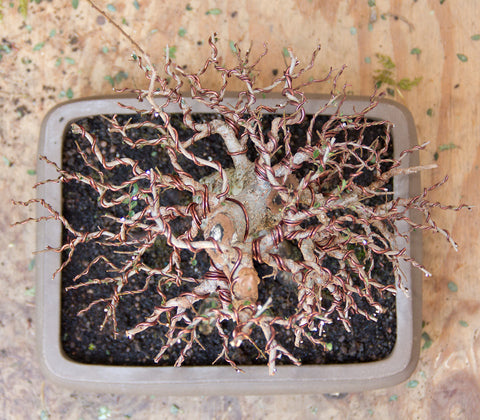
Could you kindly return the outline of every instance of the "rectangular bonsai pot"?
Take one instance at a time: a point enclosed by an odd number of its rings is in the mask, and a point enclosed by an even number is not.
[[[177,395],[201,394],[206,395],[306,393],[322,393],[353,392],[391,386],[406,380],[415,368],[419,357],[421,325],[421,272],[402,260],[401,269],[407,278],[408,296],[399,289],[396,298],[397,333],[395,347],[387,358],[376,362],[300,366],[282,365],[274,376],[269,376],[267,366],[243,366],[245,373],[238,373],[229,366],[173,367],[152,366],[148,367],[112,366],[76,363],[63,353],[61,338],[61,274],[52,278],[53,274],[61,264],[61,254],[53,252],[43,252],[36,257],[36,326],[38,351],[43,371],[47,378],[57,383],[81,390],[102,392]],[[72,121],[85,117],[104,114],[129,114],[127,109],[120,107],[119,103],[145,109],[149,104],[139,103],[134,97],[117,97],[91,98],[72,101],[56,106],[45,117],[41,130],[39,153],[57,164],[61,163],[62,145],[65,132]],[[405,107],[389,100],[384,100],[367,114],[370,119],[387,120],[394,124],[392,131],[395,157],[399,156],[400,152],[417,144],[416,132],[412,116]],[[56,248],[60,246],[62,238],[62,224],[58,221],[50,220],[37,224],[37,249]],[[394,196],[412,196],[420,193],[420,179],[418,175],[400,176],[394,179]],[[48,183],[38,187],[38,195],[60,212],[62,204],[61,185],[57,183]],[[402,244],[408,254],[421,263],[421,234],[413,231],[408,243]],[[369,103],[368,97],[347,97],[341,109],[346,114],[365,108]],[[52,166],[40,160],[37,172],[39,181],[57,178],[57,173]],[[308,101],[305,107],[306,114],[312,114],[328,101],[329,97],[320,95]],[[402,161],[404,166],[417,166],[417,157],[409,153]],[[193,112],[212,112],[207,108],[193,103]],[[402,233],[407,231],[407,225],[401,223],[397,226]],[[47,215],[45,209],[40,208],[37,215],[41,217]],[[256,101],[268,105],[270,98]],[[325,114],[333,113],[332,107]]]

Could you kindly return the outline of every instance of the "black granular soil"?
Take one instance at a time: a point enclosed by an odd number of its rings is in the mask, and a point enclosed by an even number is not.
[[[139,334],[132,340],[125,338],[124,331],[143,321],[161,301],[154,281],[142,294],[122,297],[117,309],[118,338],[114,340],[110,323],[100,330],[105,314],[105,304],[94,305],[88,312],[78,316],[78,312],[94,300],[111,296],[111,285],[102,285],[62,292],[62,343],[66,355],[77,362],[93,364],[126,365],[157,365],[152,361],[164,342],[164,328],[159,326],[151,328]],[[308,343],[303,343],[301,348],[293,348],[294,338],[290,330],[277,330],[276,339],[305,364],[364,362],[379,360],[387,357],[394,348],[396,335],[396,321],[395,298],[389,294],[377,299],[387,310],[385,314],[379,314],[377,322],[372,322],[359,315],[354,315],[351,320],[352,332],[348,334],[340,322],[325,326],[325,339],[332,347],[330,351],[325,351]],[[108,124],[102,117],[92,117],[77,122],[99,139],[99,144],[108,160],[120,156],[127,156],[139,160],[142,169],[158,167],[163,173],[172,172],[162,149],[146,146],[141,149],[134,149],[123,144],[119,136],[108,132]],[[63,184],[63,214],[75,228],[84,231],[95,230],[109,222],[104,219],[105,210],[98,207],[96,194],[88,186],[75,182]],[[273,299],[273,312],[280,316],[289,316],[297,304],[296,289],[284,276],[264,278],[260,284],[259,301],[264,303],[269,296]],[[73,278],[83,271],[89,263],[100,254],[107,255],[113,262],[121,260],[124,256],[104,247],[92,244],[85,244],[78,247],[71,262],[62,272],[62,283],[64,288],[74,284]],[[210,334],[206,331],[199,336],[204,350],[195,344],[182,365],[211,365],[221,350],[221,340],[215,332]],[[92,170],[85,165],[77,150],[76,141],[89,154],[87,143],[79,136],[66,132],[63,153],[63,168],[70,171],[92,174]],[[198,155],[206,158],[212,156],[226,167],[232,165],[230,157],[225,153],[219,138],[212,136],[209,143],[205,143],[193,150]],[[230,355],[239,364],[266,364],[265,358],[258,357],[258,353],[251,344],[245,343]],[[208,260],[205,254],[197,254],[195,265],[191,263],[191,254],[185,252],[185,274],[194,277],[200,277],[208,268]],[[147,264],[160,266],[165,259],[161,244],[144,257]],[[383,264],[383,269],[377,268],[373,276],[385,284],[392,284],[394,280],[388,262]],[[167,352],[158,365],[173,365],[181,349],[180,345]],[[104,278],[109,276],[106,267],[100,264],[90,271],[89,278]],[[367,142],[381,134],[382,128],[372,126],[363,134]],[[110,174],[112,181],[118,182],[128,176],[128,170],[117,170]],[[140,275],[128,283],[131,290],[141,288],[146,280]],[[174,204],[189,198],[175,191],[165,198]],[[152,138],[154,132],[147,128],[141,128],[135,138]],[[256,339],[261,349],[265,343],[261,332],[254,330],[252,337]],[[116,209],[114,214],[119,217],[126,216],[131,209],[127,208]],[[270,272],[269,267],[257,265],[258,272],[266,277]],[[174,286],[166,292],[170,295],[188,290],[187,285],[180,290]],[[306,121],[292,135],[300,137],[308,125]],[[186,161],[182,161],[185,170],[194,174],[195,167],[189,168]],[[365,302],[357,300],[359,308],[371,310]],[[177,115],[176,123],[181,136],[181,121]],[[205,176],[209,171],[204,169],[197,177]],[[209,114],[197,117],[203,119],[213,118]],[[118,120],[125,121],[127,117],[121,116]],[[382,266],[380,259],[375,266]],[[225,329],[232,328],[225,323]],[[64,231],[64,241],[68,237]],[[224,364],[223,359],[216,364]]]

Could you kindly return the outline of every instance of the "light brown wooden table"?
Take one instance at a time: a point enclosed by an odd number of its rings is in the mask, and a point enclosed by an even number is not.
[[[50,414],[52,419],[96,419],[103,406],[115,420],[130,415],[133,419],[166,418],[257,418],[267,419],[358,418],[407,419],[480,418],[480,258],[478,196],[480,145],[480,42],[470,38],[480,32],[480,4],[474,0],[377,0],[375,9],[367,1],[297,0],[288,1],[244,0],[139,1],[138,11],[132,0],[110,2],[115,8],[111,15],[160,62],[166,44],[176,47],[176,60],[192,69],[198,68],[208,52],[206,40],[214,30],[219,34],[219,51],[227,64],[234,59],[228,42],[237,41],[244,50],[252,41],[254,54],[260,52],[266,40],[270,51],[262,65],[261,81],[270,82],[272,69],[284,66],[283,47],[291,47],[300,60],[307,60],[316,44],[323,44],[314,76],[322,75],[330,67],[348,66],[343,79],[354,94],[371,94],[374,71],[380,68],[376,53],[386,54],[395,61],[395,79],[423,77],[419,85],[395,98],[408,105],[415,118],[420,142],[431,141],[428,150],[421,153],[421,163],[432,163],[437,156],[439,168],[422,174],[423,185],[429,185],[449,174],[450,181],[431,197],[452,204],[463,202],[478,206],[472,212],[434,212],[440,224],[450,230],[461,248],[456,254],[441,236],[424,235],[424,263],[434,276],[424,280],[424,331],[431,339],[430,347],[424,349],[409,387],[406,383],[387,389],[348,395],[337,399],[314,394],[297,396],[173,398],[78,394],[43,381],[34,355],[34,282],[32,264],[34,225],[11,229],[10,223],[32,214],[26,208],[12,208],[10,200],[30,198],[40,122],[49,108],[71,96],[75,98],[111,93],[112,88],[105,76],[113,77],[123,70],[129,77],[117,86],[144,86],[141,74],[129,59],[133,47],[84,0],[74,9],[70,0],[30,2],[25,20],[17,10],[19,0],[3,1],[3,21],[0,25],[1,58],[0,63],[0,193],[2,200],[0,223],[2,256],[0,270],[0,417],[5,419],[38,418],[42,412]],[[220,14],[205,13],[218,7]],[[451,292],[450,281],[459,288]],[[183,36],[178,35],[179,28],[185,28]]]

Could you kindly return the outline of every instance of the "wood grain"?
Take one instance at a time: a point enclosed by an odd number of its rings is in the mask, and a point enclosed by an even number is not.
[[[2,47],[0,65],[0,140],[1,150],[0,193],[3,198],[0,221],[2,253],[0,277],[1,290],[0,303],[0,411],[5,418],[27,418],[47,412],[54,418],[97,418],[100,407],[107,407],[114,419],[130,414],[134,418],[173,418],[173,404],[180,409],[177,418],[333,418],[414,418],[429,419],[450,418],[475,419],[480,411],[480,281],[479,203],[478,190],[480,155],[480,83],[478,73],[480,62],[480,41],[471,40],[472,35],[480,33],[478,1],[472,0],[420,0],[416,1],[376,0],[376,7],[369,7],[367,1],[293,0],[289,1],[245,0],[228,1],[200,0],[160,2],[138,0],[138,11],[133,1],[111,1],[116,10],[109,12],[152,56],[155,62],[162,63],[165,46],[176,47],[176,60],[192,69],[199,69],[208,53],[207,38],[214,31],[218,33],[221,56],[228,64],[235,60],[228,43],[235,40],[243,50],[251,46],[255,55],[263,51],[263,41],[268,43],[269,53],[262,63],[259,81],[269,83],[274,69],[280,70],[284,66],[283,47],[290,47],[301,60],[309,60],[313,48],[320,42],[322,49],[313,76],[323,75],[330,69],[348,65],[342,80],[354,94],[371,94],[373,87],[373,74],[380,66],[375,54],[387,54],[395,62],[395,79],[422,77],[421,83],[410,91],[396,92],[396,99],[406,104],[414,115],[420,142],[431,141],[428,150],[421,153],[422,163],[432,163],[437,155],[438,168],[422,175],[423,186],[427,186],[449,175],[448,183],[432,194],[433,198],[449,204],[468,203],[477,207],[471,211],[453,212],[434,211],[438,222],[452,233],[461,248],[457,254],[441,237],[424,234],[424,263],[434,276],[424,280],[424,331],[432,340],[430,347],[424,349],[412,382],[387,389],[333,398],[317,395],[260,397],[172,398],[76,394],[44,382],[34,358],[32,276],[29,266],[34,245],[28,238],[34,233],[34,226],[11,229],[8,224],[31,214],[30,210],[11,206],[9,200],[30,198],[34,177],[28,173],[35,167],[37,139],[41,120],[50,107],[64,100],[67,93],[76,98],[113,92],[107,76],[113,77],[123,70],[129,77],[115,87],[146,85],[130,58],[133,46],[83,0],[75,10],[70,0],[30,2],[25,20],[17,10],[18,1],[13,0],[15,8],[3,1],[3,21],[0,25]],[[211,73],[206,75],[206,84],[218,87],[218,82]],[[214,8],[222,10],[218,15],[205,13]],[[454,292],[447,286],[453,282],[459,289]],[[469,60],[461,61],[456,54],[464,54]],[[186,31],[183,37],[177,33],[180,27]],[[413,48],[421,49],[420,54],[411,54]],[[107,2],[98,0],[99,5],[106,7]]]

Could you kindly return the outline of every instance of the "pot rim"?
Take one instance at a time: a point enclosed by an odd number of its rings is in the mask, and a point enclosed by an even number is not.
[[[36,255],[36,325],[37,345],[42,369],[47,378],[63,385],[86,391],[138,393],[160,393],[164,395],[187,395],[198,394],[199,388],[204,395],[241,394],[322,393],[351,392],[392,386],[408,379],[418,363],[420,349],[422,274],[403,260],[400,267],[407,279],[408,296],[399,289],[396,296],[397,338],[393,351],[385,359],[374,362],[299,366],[281,365],[274,377],[268,376],[268,366],[242,366],[245,374],[236,373],[230,366],[174,367],[144,367],[92,365],[74,362],[65,355],[62,348],[60,333],[61,276],[57,275],[52,280],[52,275],[60,265],[60,253],[44,252]],[[105,97],[93,97],[69,101],[55,106],[46,116],[42,124],[39,146],[39,155],[43,155],[56,162],[61,162],[61,151],[65,131],[73,120],[94,115],[109,114],[126,114],[134,112],[121,107],[118,103],[150,110],[149,103],[139,101],[130,95],[116,95]],[[417,144],[416,131],[412,116],[406,107],[391,100],[384,99],[366,115],[373,119],[387,120],[393,123],[392,134],[395,145],[394,152],[396,158],[404,150]],[[60,245],[62,228],[60,221],[48,220],[37,224],[37,249],[42,250],[49,246],[55,248]],[[394,183],[395,196],[412,196],[420,193],[420,174],[396,177]],[[43,198],[56,209],[61,209],[61,184],[49,183],[38,187],[38,197]],[[347,96],[341,110],[346,114],[363,109],[370,104],[370,97]],[[402,244],[408,254],[421,263],[421,233],[412,231],[409,242]],[[331,95],[313,95],[304,106],[306,114],[312,114],[329,101]],[[57,174],[54,168],[40,160],[36,168],[38,181],[57,178]],[[418,164],[418,157],[409,153],[402,161],[403,166],[414,166]],[[257,104],[268,105],[281,97],[273,95],[257,100]],[[191,112],[213,112],[208,108],[194,101]],[[46,216],[45,209],[39,206],[37,217]],[[407,232],[407,225],[400,223],[398,227],[400,231]],[[330,115],[335,108],[330,106],[324,113]],[[224,100],[232,102],[235,95]],[[165,109],[173,112],[173,105]]]

